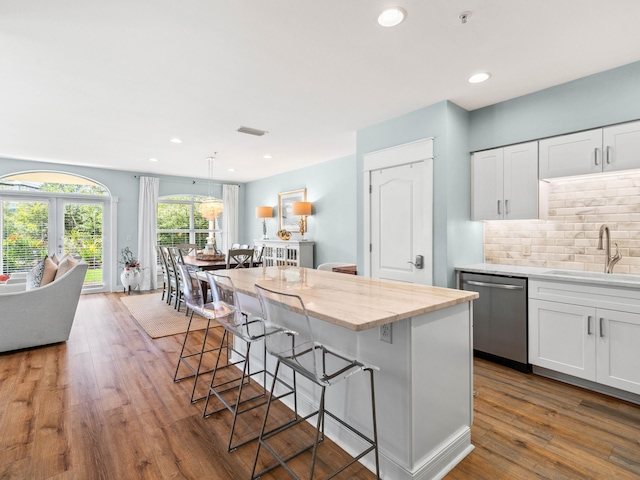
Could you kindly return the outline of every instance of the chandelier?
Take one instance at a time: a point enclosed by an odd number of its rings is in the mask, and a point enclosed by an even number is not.
[[[222,201],[213,197],[207,197],[199,206],[199,211],[202,216],[206,219],[210,221],[214,221],[223,211],[223,205]]]
[[[202,217],[213,223],[219,215],[223,212],[223,202],[220,200],[212,196],[211,189],[211,183],[213,176],[213,163],[214,157],[208,157],[208,176],[209,182],[208,197],[199,204],[199,211]]]

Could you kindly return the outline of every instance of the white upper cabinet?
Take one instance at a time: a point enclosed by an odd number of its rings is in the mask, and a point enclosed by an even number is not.
[[[603,168],[604,171],[615,171],[640,168],[640,121],[638,122],[626,123],[605,128],[603,134],[604,155]]]
[[[539,174],[541,179],[554,178],[602,172],[602,129],[596,129],[542,140],[538,143],[540,147],[539,158]]]
[[[634,122],[546,139],[540,141],[540,151],[539,166],[540,178],[543,179],[640,168],[640,122]]]
[[[472,220],[531,219],[538,218],[538,146],[537,141],[473,153],[472,158]]]

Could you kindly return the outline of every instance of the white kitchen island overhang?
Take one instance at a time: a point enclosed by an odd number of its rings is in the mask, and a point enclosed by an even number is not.
[[[476,293],[435,287],[375,279],[295,267],[274,267],[220,271],[232,279],[238,291],[246,295],[244,308],[259,311],[254,287],[255,283],[273,290],[300,295],[305,304],[318,340],[381,369],[374,374],[381,472],[382,479],[440,479],[472,450],[470,427],[473,416],[472,300],[478,297]],[[366,377],[357,375],[330,388],[326,399],[329,410],[364,432],[371,431],[371,410]],[[362,451],[362,441],[336,422],[326,421],[326,434],[349,453]],[[298,389],[305,405],[299,406],[301,414],[317,405],[318,391],[309,383],[299,382]],[[391,324],[391,343],[381,342],[379,326]],[[374,470],[373,454],[361,460],[369,469]],[[261,361],[260,357],[252,357],[252,361]]]

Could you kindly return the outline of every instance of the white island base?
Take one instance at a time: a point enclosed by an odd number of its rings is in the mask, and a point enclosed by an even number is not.
[[[470,428],[473,413],[472,386],[471,304],[469,301],[392,323],[392,344],[380,341],[379,327],[356,331],[312,318],[312,326],[319,342],[325,342],[333,348],[356,356],[361,361],[380,367],[380,371],[375,372],[375,386],[381,477],[390,480],[425,480],[442,478],[473,449]],[[372,433],[368,375],[358,374],[328,388],[326,399],[328,410],[367,434]],[[326,417],[325,434],[352,455],[361,452],[366,446],[360,439],[339,424]],[[319,390],[298,376],[299,410],[302,415],[316,409]],[[362,461],[370,470],[375,471],[374,457],[370,453]],[[256,298],[245,297],[245,301],[251,304],[251,310],[259,309]],[[257,357],[251,360],[260,363],[261,359]]]

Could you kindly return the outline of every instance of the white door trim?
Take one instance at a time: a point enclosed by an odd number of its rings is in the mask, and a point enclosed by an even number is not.
[[[364,225],[364,276],[371,277],[371,257],[370,253],[371,237],[371,207],[370,203],[371,171],[425,161],[424,175],[425,179],[433,178],[433,161],[428,162],[427,160],[433,160],[433,137],[428,137],[423,139],[368,153],[363,156],[363,189],[364,199],[363,203]],[[429,183],[425,180],[424,184],[425,192],[425,219],[429,223],[425,223],[426,229],[431,232],[431,237],[427,241],[432,246],[433,201],[432,193],[429,193]],[[431,260],[428,264],[433,265]]]

